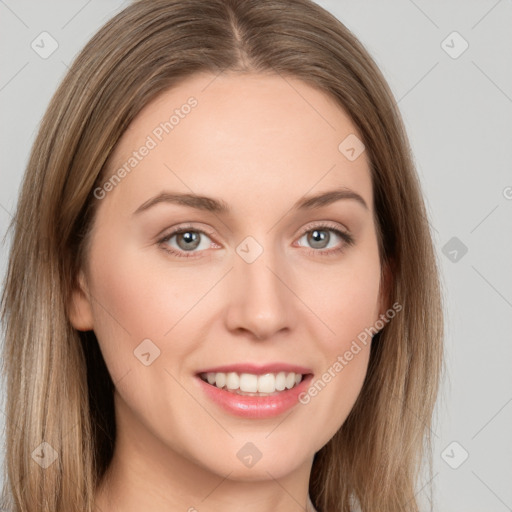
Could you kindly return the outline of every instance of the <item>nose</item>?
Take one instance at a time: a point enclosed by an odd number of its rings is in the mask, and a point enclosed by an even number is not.
[[[253,337],[259,340],[269,339],[278,333],[293,329],[294,324],[297,318],[294,295],[290,285],[291,275],[283,258],[279,258],[269,250],[265,250],[255,261],[249,263],[236,253],[234,267],[231,273],[228,290],[228,309],[226,317],[227,328],[232,332],[248,332]]]

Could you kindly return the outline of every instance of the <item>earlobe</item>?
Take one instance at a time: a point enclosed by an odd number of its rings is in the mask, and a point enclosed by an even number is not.
[[[93,329],[93,319],[88,288],[85,277],[81,270],[78,277],[78,285],[73,289],[68,306],[68,314],[70,322],[74,328],[80,331],[88,331]]]

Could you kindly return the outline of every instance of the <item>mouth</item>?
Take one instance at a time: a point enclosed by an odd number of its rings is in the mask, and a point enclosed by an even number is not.
[[[224,372],[205,372],[198,374],[199,378],[206,383],[221,390],[238,395],[245,396],[273,396],[295,388],[307,377],[312,374],[304,374],[296,372],[291,372],[279,371],[281,372],[260,374],[250,373]]]
[[[299,398],[309,387],[313,378],[312,370],[307,367],[277,361],[262,365],[248,362],[205,368],[198,371],[196,377],[199,388],[206,398],[229,414],[248,419],[262,419],[275,417],[288,411],[296,406],[299,402]]]

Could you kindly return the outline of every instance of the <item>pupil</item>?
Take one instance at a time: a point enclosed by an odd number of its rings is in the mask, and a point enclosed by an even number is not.
[[[186,250],[193,249],[197,247],[199,243],[199,238],[197,233],[191,232],[185,232],[178,235],[178,245],[180,240],[184,240],[186,243],[185,247],[181,247]]]
[[[329,239],[329,235],[327,231],[325,230],[313,230],[310,235],[310,243],[311,241],[313,247],[318,248],[323,248],[324,246],[323,244],[326,240],[328,243]]]

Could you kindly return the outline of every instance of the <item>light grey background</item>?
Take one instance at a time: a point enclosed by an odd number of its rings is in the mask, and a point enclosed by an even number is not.
[[[512,341],[511,336],[512,296],[512,0],[453,1],[399,0],[392,1],[322,0],[317,2],[332,12],[357,35],[376,60],[392,88],[404,118],[423,185],[441,268],[445,296],[447,369],[433,431],[435,443],[434,464],[435,511],[446,512],[512,512]],[[52,95],[74,57],[96,30],[126,4],[118,0],[51,0],[0,0],[0,149],[0,237],[4,234],[15,208],[19,186],[38,125]],[[47,31],[59,44],[55,52],[45,59],[33,50],[30,43],[42,45],[40,33]],[[0,248],[0,275],[4,278],[9,241]],[[7,419],[0,414],[1,427]]]

